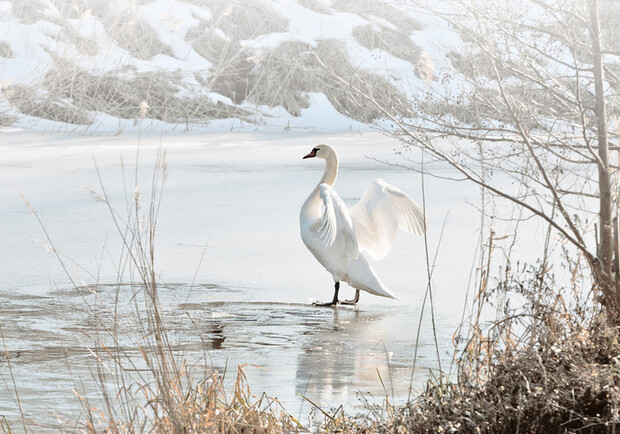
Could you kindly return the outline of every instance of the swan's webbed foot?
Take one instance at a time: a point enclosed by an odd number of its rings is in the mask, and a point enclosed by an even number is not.
[[[320,307],[326,307],[335,306],[339,304],[340,303],[338,299],[339,285],[340,287],[339,282],[335,282],[335,289],[333,298],[331,302],[324,303],[314,302],[312,304],[313,306]]]
[[[357,288],[353,299],[347,300],[340,302],[341,304],[346,305],[355,305],[358,303],[360,295],[360,292]]]
[[[319,302],[314,302],[313,301],[312,306],[319,307],[329,307],[338,305],[341,302],[337,301],[332,301],[330,302],[321,303]]]

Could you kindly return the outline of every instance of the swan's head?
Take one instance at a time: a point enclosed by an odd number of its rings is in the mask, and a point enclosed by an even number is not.
[[[319,144],[313,148],[311,152],[303,157],[303,159],[310,158],[314,158],[314,157],[328,160],[329,159],[334,157],[338,158],[335,150],[331,146],[324,144]]]

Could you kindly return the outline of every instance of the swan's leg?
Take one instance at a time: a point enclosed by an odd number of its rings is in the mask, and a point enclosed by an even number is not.
[[[340,282],[335,282],[335,289],[333,299],[331,302],[324,303],[314,302],[313,305],[316,306],[326,306],[324,307],[337,305],[339,303],[338,298],[339,289],[340,285]]]
[[[349,300],[344,300],[346,301],[341,302],[341,304],[346,305],[356,305],[359,300],[360,294],[360,290],[358,289],[356,289],[355,295],[353,299]]]

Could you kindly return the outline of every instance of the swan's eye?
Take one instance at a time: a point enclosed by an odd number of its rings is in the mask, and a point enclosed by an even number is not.
[[[319,151],[319,148],[314,148],[312,151],[316,153],[317,152]]]

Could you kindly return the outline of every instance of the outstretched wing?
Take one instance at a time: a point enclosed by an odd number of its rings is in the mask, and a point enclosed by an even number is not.
[[[393,245],[396,233],[399,228],[411,233],[419,235],[424,234],[426,227],[426,220],[422,209],[410,198],[404,192],[380,179],[376,179],[370,182],[359,202],[351,208],[350,213],[360,250],[364,250],[374,259],[379,259],[385,256]]]
[[[313,228],[316,233],[325,246],[331,246],[337,241],[338,237],[342,237],[344,244],[345,253],[347,258],[352,260],[358,258],[358,245],[352,221],[348,210],[345,204],[333,189],[327,184],[320,184],[320,197],[323,202],[324,208],[322,216],[318,219]]]

